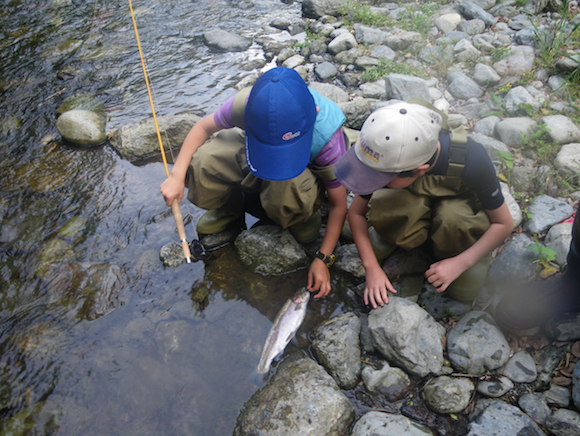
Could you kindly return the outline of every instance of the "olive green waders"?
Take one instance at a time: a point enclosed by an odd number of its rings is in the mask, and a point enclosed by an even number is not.
[[[318,229],[308,229],[316,238],[320,224],[320,217],[316,214],[323,201],[325,193],[324,186],[308,168],[296,178],[285,181],[268,181],[257,178],[248,169],[245,156],[245,139],[243,131],[236,129],[221,130],[211,141],[201,146],[193,155],[186,183],[188,189],[188,199],[198,207],[216,212],[221,217],[226,216],[225,221],[233,221],[244,212],[244,200],[251,196],[258,197],[264,215],[284,228],[299,227],[310,220],[318,222]],[[201,218],[197,228],[200,233],[215,233],[224,229],[209,225],[204,228]],[[250,213],[257,214],[250,209]]]
[[[404,189],[393,189],[385,188],[375,192],[369,203],[369,223],[384,240],[406,250],[413,250],[431,239],[434,255],[440,259],[449,258],[457,255],[473,245],[490,226],[490,221],[472,189],[457,177],[426,175],[418,178],[412,185]],[[459,278],[450,285],[446,293],[455,299],[462,301],[473,301],[484,284],[491,259],[488,255],[462,274]]]

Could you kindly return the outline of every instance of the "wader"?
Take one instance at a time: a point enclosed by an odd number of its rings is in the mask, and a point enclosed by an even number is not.
[[[187,176],[188,199],[198,207],[209,210],[217,209],[227,204],[243,204],[250,201],[255,207],[247,211],[261,218],[269,218],[284,228],[306,221],[321,205],[324,199],[325,188],[310,169],[306,168],[304,172],[296,178],[285,181],[268,181],[256,178],[248,169],[245,157],[245,133],[238,129],[221,130],[214,139],[199,148],[193,156],[190,168],[192,172]],[[256,210],[257,201],[251,201],[252,197],[259,199],[260,210]]]

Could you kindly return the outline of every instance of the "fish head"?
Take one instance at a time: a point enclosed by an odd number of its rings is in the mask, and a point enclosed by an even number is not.
[[[306,304],[309,300],[310,296],[310,292],[305,288],[303,288],[297,292],[292,299],[292,301],[296,304],[302,304],[302,303]]]

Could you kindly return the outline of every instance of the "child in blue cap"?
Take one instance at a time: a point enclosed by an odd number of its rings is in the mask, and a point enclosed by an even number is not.
[[[267,217],[292,233],[300,243],[312,242],[318,235],[321,223],[319,208],[327,194],[329,203],[328,221],[322,243],[309,269],[307,286],[310,292],[318,292],[315,298],[325,297],[331,291],[329,268],[334,259],[333,252],[341,232],[347,212],[346,191],[334,176],[332,166],[345,152],[345,141],[342,128],[345,118],[338,106],[309,88],[297,72],[291,69],[280,67],[265,72],[251,89],[245,89],[227,101],[214,113],[205,117],[195,124],[187,135],[169,177],[161,184],[161,191],[169,207],[175,198],[182,200],[186,183],[188,187],[188,200],[207,211],[196,224],[199,234],[215,234],[225,230],[242,216],[252,198],[258,209],[249,210],[261,218]],[[217,132],[216,136],[207,142]]]

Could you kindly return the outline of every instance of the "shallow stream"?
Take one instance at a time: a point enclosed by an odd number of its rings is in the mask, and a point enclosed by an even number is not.
[[[306,282],[306,269],[283,277],[265,277],[246,270],[231,247],[213,253],[206,261],[167,269],[159,259],[160,247],[178,239],[172,218],[157,219],[167,209],[158,188],[166,175],[161,162],[138,166],[123,160],[107,145],[90,150],[64,146],[56,130],[56,110],[66,98],[85,93],[95,96],[107,113],[107,131],[151,118],[151,114],[128,5],[123,0],[1,0],[0,5],[0,401],[0,434],[118,435],[231,435],[240,408],[260,386],[252,376],[273,318],[286,299]],[[172,115],[183,112],[210,113],[237,91],[233,87],[246,73],[239,65],[262,55],[257,43],[244,53],[215,53],[203,45],[203,31],[219,27],[251,38],[274,18],[301,16],[300,3],[287,4],[277,0],[232,1],[214,0],[133,1],[139,34],[154,91],[157,115]],[[93,320],[82,309],[82,295],[61,295],[41,275],[48,252],[74,262],[118,265],[127,275],[119,308]],[[344,278],[335,276],[332,295],[323,301],[311,300],[306,318],[297,343],[308,353],[307,330],[345,309]],[[203,212],[184,200],[181,211],[195,222]],[[192,238],[192,224],[186,225],[186,233]]]

